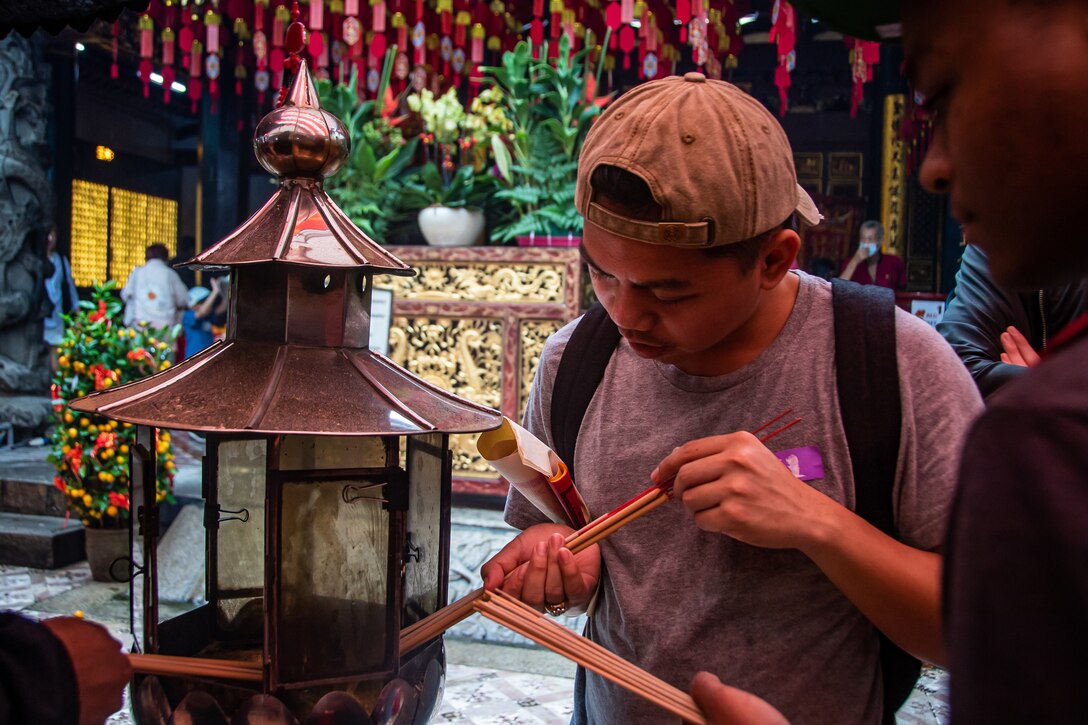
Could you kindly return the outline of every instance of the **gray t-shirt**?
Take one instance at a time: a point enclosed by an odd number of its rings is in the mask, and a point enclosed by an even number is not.
[[[775,705],[794,723],[879,723],[882,703],[876,630],[807,557],[795,550],[763,549],[698,529],[680,504],[670,502],[600,542],[605,574],[591,625],[596,641],[686,692],[696,671],[710,669],[725,682],[753,692]],[[803,421],[767,443],[774,452],[817,446],[825,475],[808,483],[852,510],[855,490],[841,419],[835,372],[831,288],[826,281],[801,273],[798,297],[787,323],[775,341],[743,369],[718,377],[690,376],[671,366],[638,357],[622,339],[587,410],[575,455],[576,482],[594,516],[608,511],[650,486],[649,472],[676,446],[706,436],[756,428],[790,407]],[[927,551],[941,545],[964,434],[981,407],[979,395],[965,368],[944,340],[924,322],[898,310],[896,328],[903,420],[893,507],[903,542]],[[661,723],[670,719],[656,706],[589,672],[585,691],[589,720],[594,723]],[[557,365],[576,321],[559,330],[546,344],[527,407],[526,427],[550,445],[550,398]],[[506,506],[506,520],[519,529],[547,520],[528,501],[512,490]]]

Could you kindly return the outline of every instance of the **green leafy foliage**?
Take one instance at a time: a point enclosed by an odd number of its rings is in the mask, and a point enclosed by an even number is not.
[[[360,101],[358,94],[358,75],[354,70],[348,84],[337,84],[323,78],[317,81],[317,89],[324,109],[341,119],[352,141],[352,146],[343,168],[324,182],[325,189],[346,214],[370,237],[378,242],[385,242],[391,227],[405,221],[412,210],[406,207],[401,192],[402,187],[415,172],[411,167],[418,145],[418,138],[405,141],[398,126],[399,120],[391,117],[391,110],[373,99]],[[384,88],[388,88],[388,74],[385,74],[378,98],[385,98]]]
[[[79,308],[65,317],[65,335],[58,347],[58,368],[53,380],[53,430],[49,459],[57,471],[53,484],[67,496],[68,510],[90,528],[114,528],[123,526],[130,514],[129,485],[129,465],[135,442],[135,427],[102,416],[81,414],[68,408],[67,402],[94,392],[144,378],[170,366],[178,329],[125,328],[121,324],[123,304],[114,293],[118,283],[111,281],[94,287],[91,300],[80,302]],[[175,466],[168,431],[157,431],[156,448],[158,477],[156,497],[158,501],[173,501],[172,489]]]
[[[505,112],[514,125],[508,143],[493,143],[496,165],[505,188],[496,193],[497,198],[510,204],[513,212],[506,221],[496,224],[493,236],[499,242],[530,234],[581,234],[581,218],[573,206],[577,174],[577,157],[592,120],[610,98],[596,98],[594,79],[586,73],[590,48],[572,54],[568,36],[560,36],[557,56],[554,61],[534,59],[531,45],[524,40],[503,55],[501,65],[482,68],[488,82],[502,90]],[[540,54],[542,59],[547,57],[546,47]]]

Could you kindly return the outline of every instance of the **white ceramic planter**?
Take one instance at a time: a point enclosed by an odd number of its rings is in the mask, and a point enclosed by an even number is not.
[[[477,243],[482,236],[485,228],[485,217],[481,211],[437,206],[432,206],[419,211],[418,222],[422,234],[428,243],[434,246],[469,246]]]

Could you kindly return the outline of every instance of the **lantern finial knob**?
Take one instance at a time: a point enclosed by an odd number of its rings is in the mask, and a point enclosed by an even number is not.
[[[350,150],[350,140],[341,121],[321,108],[318,94],[304,60],[300,60],[298,70],[282,104],[264,117],[257,126],[254,142],[256,156],[263,167],[280,178],[305,178],[324,179],[334,174],[341,168]]]

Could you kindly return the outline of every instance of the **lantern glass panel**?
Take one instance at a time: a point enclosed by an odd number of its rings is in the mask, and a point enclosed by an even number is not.
[[[218,481],[217,498],[220,509],[216,553],[217,624],[224,633],[233,633],[243,639],[263,637],[262,596],[264,584],[265,548],[265,497],[267,454],[267,441],[263,439],[221,441],[218,446]]]
[[[282,489],[279,589],[278,594],[280,619],[277,640],[280,681],[307,681],[391,670],[392,663],[388,582],[390,578],[390,519],[382,504],[386,486],[366,481],[329,481],[283,482]]]
[[[387,451],[383,439],[377,436],[355,437],[329,436],[296,436],[283,436],[280,443],[280,453],[279,468],[284,471],[293,470],[324,470],[370,468],[383,468],[387,466]]]
[[[440,433],[408,437],[407,462],[409,481],[409,508],[407,514],[408,547],[406,561],[403,626],[407,626],[432,613],[445,603],[445,578],[448,537],[442,534],[448,529],[449,509],[448,483],[443,485],[443,470],[446,457],[445,436]]]

